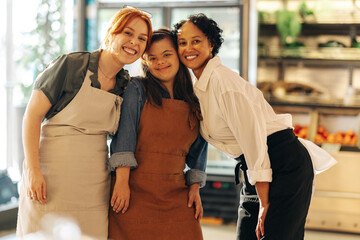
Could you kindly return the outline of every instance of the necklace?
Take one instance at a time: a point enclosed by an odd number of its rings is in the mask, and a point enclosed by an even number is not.
[[[98,66],[98,67],[103,76],[108,79],[111,80],[115,78],[115,76],[113,77],[108,77],[103,71],[100,66],[100,62]]]

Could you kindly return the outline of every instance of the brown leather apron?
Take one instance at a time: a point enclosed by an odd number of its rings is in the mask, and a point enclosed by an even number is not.
[[[197,137],[199,125],[196,117],[190,110],[188,104],[181,100],[163,99],[163,104],[161,108],[155,107],[148,102],[146,102],[142,112],[139,124],[137,145],[135,153],[139,168],[131,171],[130,178],[130,205],[128,211],[124,214],[117,214],[110,209],[109,226],[109,238],[120,240],[183,240],[194,240],[203,239],[200,223],[195,218],[195,209],[187,207],[188,197],[188,188],[185,184],[185,179],[183,171],[185,167],[185,159],[190,147]],[[115,179],[113,178],[112,185]]]
[[[39,151],[39,158],[41,170],[47,185],[47,204],[41,204],[26,197],[26,191],[25,180],[21,183],[20,188],[19,211],[17,227],[17,233],[18,237],[47,228],[46,223],[40,221],[45,214],[51,213],[61,217],[69,217],[77,223],[83,234],[100,239],[107,239],[108,229],[108,215],[110,179],[109,173],[106,168],[106,161],[108,157],[107,134],[116,132],[120,115],[121,97],[99,89],[92,87],[90,77],[93,73],[88,70],[82,86],[72,101],[58,114],[43,123],[41,133]]]

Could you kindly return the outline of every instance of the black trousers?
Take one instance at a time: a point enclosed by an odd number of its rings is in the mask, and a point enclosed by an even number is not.
[[[305,147],[298,140],[291,129],[287,129],[272,134],[267,138],[268,152],[273,173],[273,179],[269,186],[269,201],[270,205],[267,214],[264,225],[265,229],[265,234],[262,239],[265,240],[302,240],[304,237],[304,228],[311,198],[314,174],[311,159]],[[257,240],[255,231],[257,223],[259,207],[259,201],[255,187],[250,184],[246,172],[247,168],[246,164],[246,160],[243,155],[236,159],[239,161],[235,170],[237,174],[241,168],[244,174],[244,180],[242,189],[240,195],[240,203],[238,212],[237,233],[237,240]]]

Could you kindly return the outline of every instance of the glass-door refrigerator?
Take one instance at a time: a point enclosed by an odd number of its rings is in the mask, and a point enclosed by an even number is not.
[[[107,29],[107,22],[113,14],[125,5],[130,5],[146,11],[152,13],[152,19],[153,29],[165,26],[171,28],[176,23],[192,14],[203,13],[217,22],[223,31],[224,42],[218,54],[221,58],[223,64],[240,74],[244,78],[255,84],[255,81],[248,78],[256,79],[257,39],[257,31],[256,12],[252,13],[255,8],[256,1],[251,0],[205,1],[163,1],[130,1],[126,2],[113,0],[99,0],[97,4],[97,39],[103,39]],[[240,186],[234,185],[234,168],[237,162],[230,158],[210,145],[208,149],[207,174],[207,183],[205,187],[201,189],[201,193],[204,210],[204,216],[215,217],[227,221],[234,221],[237,217],[237,211]],[[135,76],[141,74],[140,62],[139,61],[127,67],[131,75]]]

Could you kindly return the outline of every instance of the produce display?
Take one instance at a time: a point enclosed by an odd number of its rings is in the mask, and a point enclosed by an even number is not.
[[[308,135],[308,128],[307,126],[303,126],[296,124],[294,126],[293,132],[294,130],[294,134],[300,138],[306,139]]]
[[[358,134],[355,133],[353,129],[350,129],[345,132],[339,131],[335,133],[331,133],[326,130],[323,126],[318,126],[316,135],[315,136],[314,142],[318,144],[325,143],[338,143],[342,145],[349,145],[354,146],[357,144],[358,138]],[[295,124],[294,129],[294,131],[295,135],[301,138],[307,138],[308,134],[308,127],[306,126],[302,126],[298,124]]]

